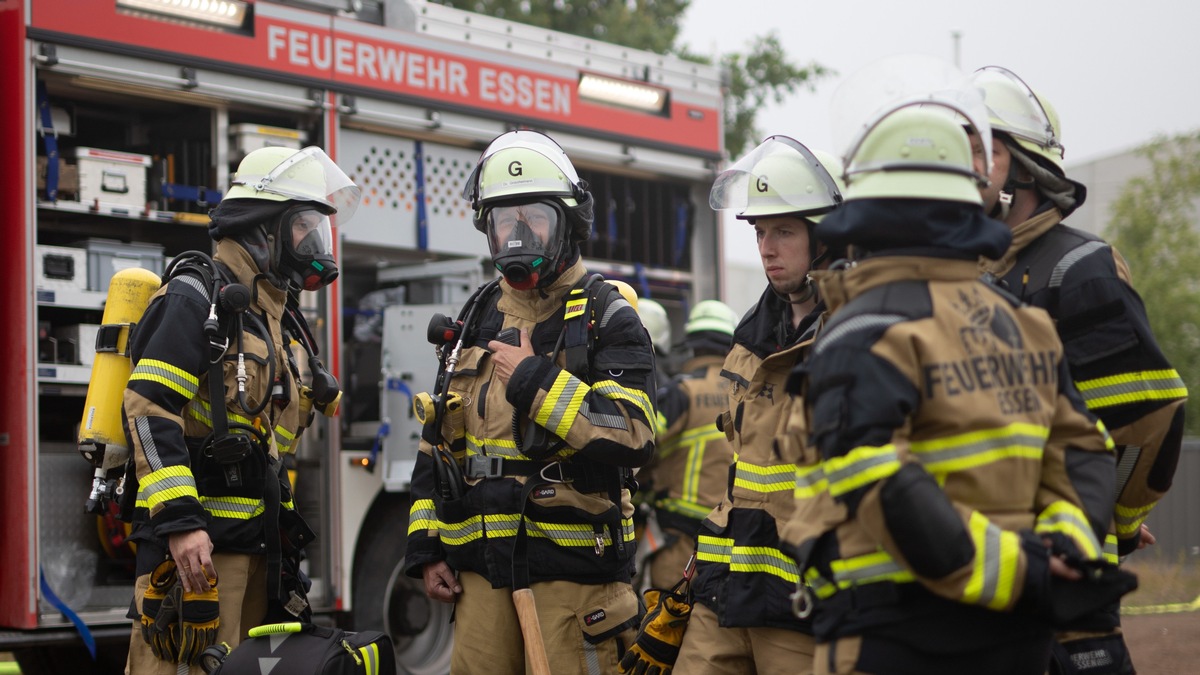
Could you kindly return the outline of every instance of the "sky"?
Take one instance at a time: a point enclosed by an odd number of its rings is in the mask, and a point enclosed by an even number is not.
[[[965,2],[961,0],[693,0],[684,17],[678,42],[706,55],[749,51],[754,38],[775,29],[790,60],[801,65],[817,62],[836,73],[816,82],[815,91],[800,90],[781,105],[770,105],[760,112],[756,122],[762,136],[785,133],[812,147],[834,151],[829,128],[829,102],[841,79],[887,54],[923,53],[956,62],[954,32],[959,32],[958,65],[967,72],[986,65],[1001,65],[1015,72],[1050,101],[1060,115],[1067,166],[1117,154],[1152,140],[1157,135],[1200,129],[1200,3],[1189,0],[1142,0],[1136,3],[1113,0],[1008,0],[1004,2]],[[730,237],[738,228],[727,228],[727,252],[732,259],[757,260],[752,237]]]

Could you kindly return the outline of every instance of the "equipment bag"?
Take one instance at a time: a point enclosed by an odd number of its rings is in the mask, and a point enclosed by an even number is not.
[[[393,644],[389,636],[377,631],[347,632],[340,629],[293,622],[260,626],[249,630],[250,637],[231,651],[224,644],[211,648],[202,656],[202,667],[210,675],[397,675]]]

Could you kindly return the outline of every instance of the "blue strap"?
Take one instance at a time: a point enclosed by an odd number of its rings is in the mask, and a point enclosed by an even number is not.
[[[673,265],[677,267],[681,265],[685,248],[687,241],[687,237],[689,210],[688,204],[686,200],[676,199],[676,218],[674,244],[672,252],[672,257]]]
[[[48,201],[56,203],[59,179],[59,154],[57,144],[57,134],[54,129],[51,112],[44,81],[39,79],[36,85],[36,95],[40,121],[39,133],[42,138],[47,158],[46,183],[46,196]]]
[[[39,565],[39,580],[42,596],[56,609],[73,623],[94,661],[96,660],[96,647],[94,638],[84,621],[59,598],[52,590],[45,579],[44,571]]]
[[[414,141],[414,153],[415,193],[417,229],[417,244],[419,250],[429,250],[429,226],[426,208],[424,168],[423,163],[423,143],[419,141]]]
[[[651,298],[652,296],[650,287],[645,267],[639,262],[635,262],[634,265],[636,278],[641,291],[640,297],[645,298]]]
[[[616,214],[617,204],[615,199],[609,198],[607,204],[608,209],[606,238],[610,242],[610,246],[618,240],[618,224]]]
[[[207,205],[216,205],[221,201],[222,195],[220,191],[200,186],[192,186],[170,183],[162,183],[162,193],[165,198],[194,202],[202,206]]]

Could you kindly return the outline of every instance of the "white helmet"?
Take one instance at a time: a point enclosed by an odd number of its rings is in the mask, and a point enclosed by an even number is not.
[[[1065,149],[1062,143],[1060,123],[1056,112],[1046,99],[1035,92],[1018,76],[1010,70],[997,66],[987,66],[974,71],[972,81],[982,90],[992,130],[1006,133],[1025,150],[1046,160],[1062,172]]]
[[[668,353],[671,345],[671,325],[667,312],[661,304],[651,299],[645,298],[639,300],[637,307],[641,319],[649,335],[655,350],[662,354]]]
[[[787,136],[776,135],[769,137],[717,177],[710,192],[709,203],[714,210],[738,209],[737,218],[747,220],[772,216],[818,217],[835,209],[842,201],[841,187],[826,163],[816,154],[797,141]]]

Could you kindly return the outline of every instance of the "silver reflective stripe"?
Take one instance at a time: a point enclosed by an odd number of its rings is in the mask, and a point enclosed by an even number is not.
[[[1116,482],[1114,496],[1114,500],[1118,499],[1129,480],[1139,458],[1141,451],[1141,447],[1129,445],[1125,447],[1116,470]]]
[[[147,417],[135,417],[135,425],[139,439],[142,445],[143,451],[152,472],[165,468],[158,454],[153,436],[150,430]]]
[[[205,288],[204,284],[197,278],[188,274],[182,274],[182,275],[175,277],[175,279],[193,288],[207,301],[211,302],[210,293],[210,289]]]
[[[139,492],[142,499],[150,501],[153,496],[159,493],[170,490],[180,488],[191,488],[192,491],[196,490],[196,485],[191,475],[185,475],[181,476],[164,476],[150,484],[141,486]]]
[[[587,419],[592,425],[602,427],[623,430],[627,430],[628,428],[625,418],[619,415],[600,413],[591,411],[589,404],[585,399],[580,406],[579,413]]]
[[[555,405],[550,414],[544,427],[552,432],[558,429],[564,417],[567,413],[576,394],[581,388],[586,386],[579,380],[573,377],[566,380],[565,385],[555,401]]]
[[[1072,250],[1062,257],[1053,270],[1049,282],[1049,287],[1053,288],[1061,286],[1064,277],[1072,266],[1084,257],[1100,249],[1108,246],[1104,241],[1093,241],[1080,246]]]
[[[980,604],[988,606],[994,601],[999,583],[1001,555],[1001,529],[989,523],[986,527],[985,542],[984,574],[982,587],[980,591]]]
[[[623,297],[618,298],[618,299],[611,301],[601,319],[599,326],[601,329],[605,328],[612,317],[617,311],[624,307],[632,307]]]
[[[905,320],[902,315],[880,314],[863,314],[850,319],[829,329],[815,344],[813,355],[818,354],[838,341],[855,332],[890,326]]]

